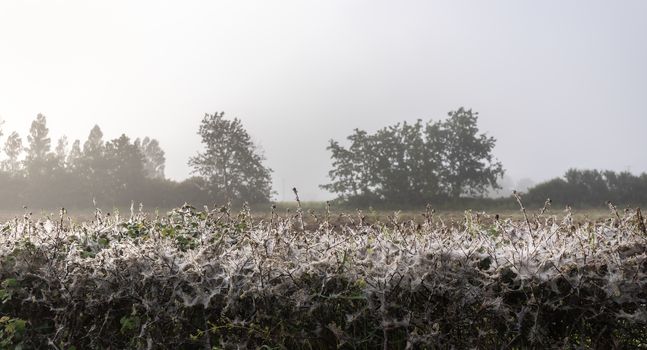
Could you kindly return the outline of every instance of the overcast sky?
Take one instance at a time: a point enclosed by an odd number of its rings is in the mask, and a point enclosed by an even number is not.
[[[331,197],[317,187],[326,181],[330,163],[326,147],[329,139],[343,140],[355,127],[372,131],[395,122],[445,118],[447,112],[463,105],[480,113],[480,128],[498,140],[495,153],[513,178],[531,177],[536,182],[560,175],[570,167],[647,171],[647,1],[519,1],[351,1],[125,1],[52,1],[3,0],[0,4],[0,117],[6,121],[5,131],[19,131],[23,138],[37,113],[46,114],[53,138],[63,135],[84,140],[94,124],[99,124],[108,138],[126,135],[156,137],[167,153],[167,175],[176,180],[189,176],[187,160],[201,148],[196,131],[205,112],[225,111],[226,116],[240,118],[256,142],[264,149],[280,200],[293,185],[300,189],[302,200],[319,200]]]

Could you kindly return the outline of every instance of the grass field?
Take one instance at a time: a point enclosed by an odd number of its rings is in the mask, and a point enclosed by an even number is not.
[[[362,215],[368,222],[387,221],[391,217],[397,216],[399,220],[413,220],[417,222],[423,222],[427,213],[427,208],[399,210],[390,210],[366,208],[355,209],[343,208],[336,208],[333,206],[329,208],[331,218],[339,223],[348,223]],[[463,210],[434,210],[434,217],[450,222],[460,221],[464,219],[466,212],[483,213],[485,218],[491,216],[499,215],[501,219],[522,220],[524,214],[519,210],[513,210],[509,209],[492,211],[478,211],[467,208]],[[50,217],[57,218],[60,214],[60,208],[48,208],[44,209],[28,208],[27,209],[5,210],[0,210],[0,222],[4,222],[29,215],[34,220]],[[295,202],[277,202],[273,211],[272,204],[260,206],[254,206],[251,211],[254,217],[258,219],[266,219],[270,217],[272,212],[283,216],[296,213],[299,205]],[[589,208],[581,209],[571,209],[573,219],[578,223],[605,220],[615,216],[609,209],[603,208],[593,209]],[[328,210],[325,202],[303,202],[301,209],[304,213],[304,219],[309,223],[316,222],[314,216],[321,217],[325,216]],[[98,210],[94,208],[73,208],[66,210],[66,215],[73,221],[77,223],[94,220]],[[152,218],[165,215],[175,208],[152,208],[142,207],[142,211],[147,217]],[[112,208],[99,208],[100,213],[114,215],[118,213],[123,217],[131,216],[131,207]],[[559,217],[566,215],[566,210],[562,208],[551,208],[543,215],[552,215]],[[528,210],[528,215],[538,214],[541,210]],[[133,208],[135,213],[139,213],[140,207]],[[233,212],[241,208],[232,208]]]

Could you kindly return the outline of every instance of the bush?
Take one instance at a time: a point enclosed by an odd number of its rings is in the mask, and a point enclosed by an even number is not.
[[[427,214],[421,222],[400,222],[396,215],[387,223],[365,224],[361,218],[342,217],[343,224],[332,221],[327,213],[310,219],[317,229],[303,229],[304,213],[255,221],[246,208],[237,215],[225,207],[205,213],[186,206],[154,221],[137,212],[130,218],[97,214],[95,222],[75,225],[65,218],[33,221],[27,217],[5,224],[0,238],[1,328],[17,319],[22,333],[14,339],[1,332],[1,341],[19,341],[24,348],[45,348],[51,343],[61,349],[137,348],[188,349],[281,348],[348,349],[465,348],[477,346],[481,348],[637,348],[647,343],[647,238],[642,217],[631,214],[601,222],[576,225],[568,214],[563,220],[540,216],[530,221],[516,222],[467,212],[463,222],[446,223]]]
[[[537,185],[529,190],[526,199],[531,205],[540,206],[548,198],[558,205],[564,205],[584,207],[604,207],[608,201],[618,204],[631,205],[642,205],[647,204],[647,173],[637,176],[627,172],[618,173],[611,171],[585,170],[569,169],[563,178],[556,178]]]

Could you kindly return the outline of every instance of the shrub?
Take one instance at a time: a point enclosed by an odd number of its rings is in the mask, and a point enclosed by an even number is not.
[[[118,215],[105,216],[98,212],[94,222],[75,225],[65,217],[32,221],[28,216],[5,224],[0,239],[0,279],[2,283],[0,341],[21,341],[24,348],[42,348],[52,344],[61,349],[138,348],[187,349],[282,348],[347,349],[464,348],[637,348],[647,343],[647,236],[643,231],[644,219],[631,213],[602,222],[574,223],[569,213],[564,219],[540,216],[521,222],[492,218],[482,213],[466,213],[464,221],[447,223],[427,213],[422,221],[399,222],[397,215],[384,222],[367,225],[361,216],[332,220],[328,214],[306,218],[300,208],[295,215],[254,219],[246,208],[236,215],[226,208],[200,212],[187,205],[154,220],[139,212],[124,219]],[[13,333],[8,333],[6,324],[14,322]]]

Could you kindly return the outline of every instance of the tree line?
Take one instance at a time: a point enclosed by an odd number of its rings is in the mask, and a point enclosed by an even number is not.
[[[165,178],[165,153],[156,139],[147,137],[133,139],[124,134],[115,139],[105,140],[100,126],[94,126],[85,141],[76,140],[70,145],[67,137],[62,137],[53,146],[46,117],[40,113],[32,123],[25,141],[16,131],[9,134],[3,144],[4,158],[0,167],[0,206],[6,209],[16,209],[24,205],[47,208],[62,207],[111,207],[128,206],[131,202],[142,203],[152,207],[175,207],[187,203],[202,205],[227,202],[239,203],[243,201],[256,202],[270,201],[270,169],[262,166],[263,158],[253,145],[249,136],[238,119],[226,120],[223,113],[204,116],[198,132],[205,145],[205,151],[188,160],[196,175],[180,182]]]
[[[481,197],[491,188],[499,188],[498,179],[504,175],[502,164],[493,157],[493,150],[496,140],[480,132],[477,127],[478,113],[462,108],[448,113],[448,118],[443,121],[429,121],[425,123],[419,119],[414,124],[400,123],[380,129],[373,134],[357,129],[347,138],[350,143],[348,147],[341,146],[339,142],[331,140],[328,149],[332,153],[333,169],[329,172],[330,182],[320,187],[339,195],[340,199],[360,206],[375,205],[384,202],[400,205],[417,206],[428,203],[455,200],[463,196]]]
[[[539,184],[529,189],[525,197],[529,203],[537,205],[548,198],[555,203],[562,206],[597,207],[605,206],[608,202],[625,205],[647,205],[647,174],[634,175],[627,171],[619,172],[610,171],[570,169],[563,176]]]
[[[456,208],[467,207],[515,207],[516,202],[507,198],[487,198],[486,194],[502,187],[499,183],[505,172],[502,165],[492,154],[497,140],[478,131],[478,113],[468,109],[460,108],[450,112],[444,121],[417,121],[411,124],[405,122],[382,128],[371,134],[357,128],[347,139],[348,146],[344,147],[337,141],[331,139],[328,149],[331,153],[333,166],[329,173],[331,182],[320,187],[338,195],[338,201],[352,206],[367,207],[411,208],[432,204],[438,207]],[[602,207],[608,202],[627,205],[647,205],[647,174],[636,175],[626,172],[570,169],[564,175],[530,187],[522,196],[525,204],[535,207],[542,207],[549,199],[555,206]]]
[[[195,205],[265,203],[271,201],[271,169],[264,165],[265,159],[238,118],[228,119],[221,113],[205,114],[197,130],[205,149],[188,160],[194,176],[182,181],[173,181],[165,177],[165,153],[156,139],[148,137],[133,139],[124,134],[115,139],[106,140],[99,126],[93,127],[85,141],[75,140],[70,144],[65,136],[52,145],[45,115],[39,114],[32,123],[25,141],[16,131],[7,135],[3,149],[4,159],[0,164],[0,207],[14,209],[23,205],[35,207],[104,207],[129,205],[132,201],[152,207],[173,207],[188,203]],[[498,207],[505,201],[486,198],[486,194],[500,187],[499,182],[505,172],[501,163],[493,155],[496,139],[478,131],[478,113],[464,108],[449,112],[446,120],[409,123],[405,122],[385,127],[373,133],[357,129],[347,137],[347,146],[331,139],[327,149],[331,152],[332,168],[329,172],[330,182],[320,187],[337,195],[337,204],[358,207],[419,207],[430,203],[441,207],[448,203]],[[542,206],[548,198],[558,205],[600,206],[609,201],[621,204],[647,204],[647,174],[635,175],[625,172],[571,169],[563,176],[531,187],[523,197],[527,205]]]

